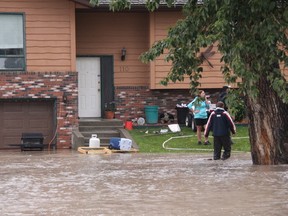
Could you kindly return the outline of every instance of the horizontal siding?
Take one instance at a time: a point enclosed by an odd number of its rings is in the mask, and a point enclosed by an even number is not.
[[[51,9],[49,8],[56,9],[67,9],[67,1],[57,0],[1,0],[1,7],[4,8],[12,9],[15,8],[19,8],[26,9],[24,8],[37,9],[46,9],[44,8]]]
[[[202,74],[202,77],[205,78],[214,78],[212,79],[216,78],[221,78],[222,80],[223,76],[223,75],[218,73],[209,71],[210,72],[205,71],[207,72],[204,71]],[[167,75],[167,72],[159,72],[159,76],[155,77],[159,79],[160,79]],[[210,80],[212,81],[214,80]]]
[[[47,67],[47,65],[51,64],[51,59],[47,59],[43,60],[33,60],[33,64],[30,65],[33,66],[31,65],[35,66],[43,66]],[[53,59],[53,66],[59,66],[63,67],[63,65],[67,65],[70,61],[69,60]]]
[[[40,21],[41,22],[47,21],[57,22],[55,21],[64,22],[69,22],[70,20],[69,13],[66,14],[52,15],[39,14],[35,15],[33,13],[33,15],[26,13],[26,11],[24,12],[28,15],[30,15],[26,17],[26,20],[29,22],[36,22]],[[40,8],[39,10],[41,10]],[[45,10],[44,8],[43,10]]]
[[[54,56],[57,56],[63,54],[70,54],[70,47],[45,47],[45,49],[44,49],[41,47],[35,47],[32,49],[30,49],[26,51],[27,55],[32,54],[41,54],[42,57],[42,54],[53,54]],[[55,54],[56,52],[58,54],[56,55]]]
[[[35,64],[31,65],[29,65],[29,71],[46,72],[50,72],[55,71],[55,68],[57,68],[57,71],[55,72],[60,71],[65,71],[63,72],[67,71],[67,67],[62,65],[57,65],[56,67],[53,63],[53,66],[50,66],[40,65],[35,62]]]
[[[181,13],[182,12],[157,12],[155,18],[155,31],[154,29],[155,34],[154,36],[156,41],[160,40],[166,37],[169,29],[170,28],[174,26],[178,20],[182,18]]]
[[[147,50],[149,46],[148,43],[149,34],[148,30],[149,24],[148,14],[144,13],[104,13],[101,12],[97,13],[78,13],[76,16],[76,23],[77,55],[112,55],[114,58],[114,78],[115,86],[128,86],[149,85],[149,65],[142,63],[139,59],[140,54]],[[126,60],[121,62],[121,51],[124,46],[126,49]]]
[[[67,21],[65,22],[49,21],[49,23],[46,19],[46,21],[36,21],[38,22],[32,21],[27,21],[26,19],[26,27],[28,26],[30,28],[43,28],[44,25],[46,29],[47,28],[70,28],[70,22]]]
[[[221,88],[225,82],[221,70],[222,63],[220,63],[221,54],[218,52],[216,47],[212,48],[216,53],[212,56],[208,58],[209,62],[211,63],[213,67],[210,67],[208,62],[204,61],[202,65],[203,69],[202,77],[204,77],[200,80],[201,84],[201,87],[206,88]],[[168,87],[164,87],[158,83],[165,78],[171,69],[171,63],[164,61],[165,54],[156,59],[153,65],[154,67],[154,71],[152,70],[151,76],[153,76],[154,84],[155,88],[163,89],[168,88],[183,88],[181,89],[189,88],[189,80],[179,83],[174,84],[169,82]],[[181,20],[181,13],[161,12],[157,12],[159,13],[155,13],[154,23],[155,27],[154,31],[153,40],[156,41],[160,40],[166,37],[168,32],[169,27],[174,26],[179,18]],[[204,51],[205,49],[200,50]]]
[[[83,43],[83,45],[76,50],[82,50],[86,51],[84,50],[94,49],[94,47],[97,47],[97,52],[99,52],[99,49],[108,49],[115,50],[115,46],[118,46],[116,47],[121,48],[128,43],[132,45],[136,43],[141,43],[141,42],[134,38],[130,40],[129,41],[129,37],[124,40],[116,40],[118,39],[113,40],[113,39],[108,43],[107,44],[100,41],[104,41],[107,40],[108,35],[107,37],[104,37],[98,41],[93,42],[87,42],[92,39],[90,38],[85,39],[87,40],[82,40],[82,42],[78,41],[78,44]],[[138,53],[139,55],[139,51],[143,51],[143,48],[138,47],[131,47],[128,51],[127,49],[127,54],[133,52],[131,53],[135,52],[136,49]],[[142,43],[146,43],[145,39],[144,41],[142,40]],[[98,40],[98,38],[96,39]]]
[[[63,41],[68,41],[70,40],[70,36],[69,34],[63,35],[62,35],[60,39],[59,36],[54,34],[46,34],[45,38],[39,37],[42,35],[40,34],[32,34],[34,35],[30,35],[29,38],[30,41],[47,41],[45,40],[52,41],[60,40]]]
[[[164,86],[160,84],[160,80],[156,80],[158,81],[155,86],[158,89],[187,89],[187,87],[185,85],[189,86],[189,82],[181,82],[171,83],[167,86]],[[206,80],[199,80],[201,81],[201,85],[198,87],[203,89],[216,88],[222,88],[223,84],[224,86],[226,83],[222,81],[216,82],[217,81],[211,82],[203,82]],[[220,87],[215,87],[216,84],[220,86],[222,86]]]
[[[37,35],[39,37],[40,34],[42,36],[42,40],[45,40],[47,35],[48,36],[51,35],[58,36],[58,40],[61,39],[63,40],[63,37],[61,36],[70,35],[70,29],[68,28],[58,27],[60,28],[50,27],[46,27],[30,28],[28,25],[26,28],[27,41],[30,35]]]
[[[54,17],[55,16],[63,16],[61,15],[70,13],[70,9],[66,6],[64,8],[54,8],[48,7],[44,10],[41,10],[42,13],[40,14],[42,15]],[[37,18],[32,16],[38,16],[39,16],[39,9],[35,10],[34,8],[27,8],[26,10],[25,8],[25,13],[31,15],[31,17],[35,18]],[[46,21],[48,20],[44,20],[42,21]],[[64,0],[59,0],[62,1]],[[66,3],[64,4],[66,5]],[[31,20],[30,18],[29,20]]]
[[[25,28],[26,26],[25,35],[26,39],[27,69],[29,71],[52,71],[70,71],[75,63],[72,59],[71,51],[71,34],[74,34],[71,30],[71,22],[74,23],[71,17],[71,9],[70,4],[72,3],[68,0],[5,0],[7,1],[0,0],[0,12],[16,12],[25,14]]]
[[[26,45],[28,50],[28,47],[43,47],[44,50],[47,47],[69,47],[70,44],[69,41],[62,41],[58,40],[56,41],[50,40],[52,41],[47,40],[41,41],[31,41],[27,40]]]
[[[143,78],[147,77],[147,74],[141,72],[145,69],[146,69],[145,66],[141,67],[142,66],[130,66],[132,67],[128,67],[130,68],[124,72],[126,73],[122,72],[123,73],[117,73],[113,76],[120,78],[129,78],[130,80],[131,76],[134,77],[134,76],[138,78]]]
[[[60,53],[62,54],[57,55],[46,53],[45,53],[42,55],[44,59],[49,60],[56,60],[54,59],[58,60],[61,59],[66,60],[70,58],[70,53],[66,54]],[[32,60],[38,60],[39,58],[38,54],[39,56],[38,52],[37,54],[27,54],[27,58],[31,59]]]
[[[209,64],[205,59],[202,65],[203,70],[202,77],[199,81],[201,84],[200,88],[220,88],[226,84],[222,73],[220,68],[224,65],[220,61],[222,55],[216,49],[217,43],[213,49],[216,53],[208,58],[209,62],[211,63],[213,67],[209,66]],[[178,88],[182,89],[189,88],[189,80],[187,77],[183,82],[169,83],[167,87],[160,84],[160,83],[167,75],[171,69],[171,63],[164,60],[165,54],[160,56],[156,59],[152,65],[154,69],[150,75],[154,77],[150,80],[153,80],[152,86],[156,89],[178,89]],[[177,14],[169,12],[158,12],[160,13],[155,13],[155,17],[154,22],[155,29],[153,29],[154,34],[153,37],[153,41],[157,41],[162,39],[166,37],[169,29],[172,26],[177,22],[177,18],[182,18]],[[288,69],[282,70],[285,76],[286,80],[288,80]],[[206,48],[202,48],[201,52],[205,51]]]

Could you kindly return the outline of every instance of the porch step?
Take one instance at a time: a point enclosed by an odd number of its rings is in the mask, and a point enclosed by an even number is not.
[[[83,137],[84,136],[85,145],[89,146],[89,141],[92,135],[93,134],[97,134],[97,136],[100,140],[100,145],[103,146],[108,146],[110,141],[110,138],[113,137],[120,137],[120,135],[119,131],[115,130],[107,130],[101,129],[101,130],[86,132],[82,132]]]
[[[84,126],[82,127],[89,126],[94,126],[98,128],[101,128],[102,126],[107,127],[122,127],[123,129],[123,121],[122,121],[118,119],[110,119],[92,118],[83,118],[79,119],[79,127]]]
[[[85,132],[87,133],[97,131],[103,132],[108,131],[114,131],[118,129],[123,128],[121,125],[121,127],[115,126],[80,126],[79,124],[79,130],[84,133]]]
[[[108,120],[106,119],[91,119],[87,118],[89,119],[80,119],[79,122],[79,132],[83,135],[84,139],[84,146],[89,146],[89,141],[93,133],[98,135],[96,136],[100,139],[100,143],[101,147],[105,147],[109,146],[110,138],[113,137],[121,137],[120,129],[123,129],[123,123],[121,120],[117,119]]]

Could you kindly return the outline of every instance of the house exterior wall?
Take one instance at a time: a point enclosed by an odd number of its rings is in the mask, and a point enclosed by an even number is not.
[[[176,24],[177,20],[182,18],[181,12],[161,11],[163,12],[150,13],[150,47],[155,42],[165,38],[170,27],[172,27]],[[211,67],[208,62],[204,61],[202,65],[203,69],[203,77],[204,78],[200,79],[201,84],[201,88],[207,89],[216,88],[222,88],[222,86],[226,84],[220,69],[222,65],[220,61],[221,55],[218,51],[215,44],[211,52],[216,52],[213,56],[209,57],[209,61],[212,65]],[[154,61],[150,64],[151,72],[150,70],[151,75],[150,77],[151,89],[188,89],[190,86],[188,77],[183,82],[169,83],[167,87],[160,84],[160,83],[167,75],[171,67],[171,63],[169,63],[164,60],[166,52]],[[203,52],[207,49],[202,49],[201,52]]]
[[[76,55],[89,55],[96,56],[109,55],[114,57],[115,98],[117,107],[116,118],[124,120],[140,117],[145,117],[144,109],[145,105],[159,105],[159,113],[164,112],[172,113],[176,117],[175,105],[181,103],[188,103],[192,98],[189,92],[189,85],[187,81],[183,83],[170,84],[166,87],[159,84],[168,72],[171,65],[164,62],[162,56],[149,65],[142,63],[139,59],[140,54],[146,51],[156,41],[166,36],[168,28],[174,24],[182,16],[180,12],[165,11],[151,13],[145,12],[128,12],[118,13],[94,11],[87,8],[88,12],[75,12],[75,2],[68,0],[1,0],[0,5],[0,13],[25,13],[25,19],[26,71],[20,72],[0,72],[0,99],[34,98],[55,98],[57,102],[57,147],[62,148],[71,148],[71,128],[78,124],[78,89],[78,75],[76,71]],[[204,70],[201,88],[207,90],[211,94],[217,93],[224,83],[221,72],[219,60],[221,56],[214,47],[215,54],[209,59],[213,66],[209,66],[207,62],[203,63]],[[127,51],[126,60],[121,62],[121,51],[124,46]],[[63,95],[67,96],[67,103],[63,99]]]
[[[72,127],[77,124],[78,119],[77,100],[77,77],[77,73],[73,72],[34,72],[16,73],[10,72],[5,74],[0,74],[0,99],[12,99],[16,100],[21,99],[43,99],[52,98],[56,100],[57,108],[57,125],[55,125],[57,132],[57,148],[71,148],[71,137]],[[67,97],[67,102],[63,101],[63,96]]]
[[[202,89],[207,89],[222,88],[222,86],[226,84],[221,71],[221,67],[224,65],[220,61],[222,56],[217,48],[217,43],[215,43],[211,52],[215,52],[215,54],[208,58],[208,59],[212,66],[205,60],[202,65],[203,71],[203,77],[199,80]],[[166,38],[169,27],[173,27],[177,21],[177,20],[182,18],[181,11],[159,11],[161,12],[150,13],[150,36],[150,48],[157,41]],[[166,62],[164,59],[166,52],[159,57],[153,62],[150,63],[150,89],[188,89],[190,86],[189,81],[189,77],[182,82],[170,83],[166,86],[161,85],[160,83],[167,75],[171,67],[171,63]],[[288,74],[288,68],[282,70],[287,80]],[[203,53],[207,48],[199,50]],[[237,87],[234,83],[233,87]],[[283,69],[283,63],[282,66]]]
[[[173,115],[176,123],[177,123],[177,114],[176,105],[187,104],[193,100],[194,96],[190,94],[189,89],[162,89],[152,90],[147,86],[128,86],[124,87],[117,87],[115,93],[117,97],[117,111],[115,114],[116,118],[121,119],[124,121],[142,117],[146,118],[145,111],[145,106],[155,105],[158,106],[158,114],[169,113]],[[216,103],[217,97],[220,92],[220,89],[210,89],[205,92],[211,96],[211,102]]]
[[[25,1],[19,0],[2,0],[0,3],[0,12],[17,13],[24,13],[25,15],[26,47],[27,71],[43,72],[60,71],[75,71],[75,60],[76,56],[75,51],[75,4],[67,0],[52,0],[48,1],[30,0]]]
[[[75,69],[76,63],[75,22],[75,3],[68,0],[29,0],[25,1],[21,0],[0,0],[0,13],[24,13],[24,19],[26,58],[26,70],[14,72],[8,71],[0,71],[0,99],[27,99],[31,98],[36,99],[51,98],[55,98],[57,105],[57,148],[71,148],[71,133],[73,125],[76,125],[78,121],[77,96],[77,73]],[[62,99],[64,94],[68,99],[66,103]]]
[[[140,54],[147,50],[149,47],[148,32],[149,20],[148,13],[116,13],[108,12],[86,13],[76,13],[76,32],[77,55],[110,55],[114,57],[114,79],[115,87],[122,86],[145,86],[149,85],[149,66],[141,62],[139,59]],[[121,61],[121,51],[124,46],[126,50],[126,57],[125,61]]]
[[[117,112],[115,113],[115,117],[124,120],[139,117],[145,117],[144,109],[146,105],[159,105],[159,112],[169,112],[177,118],[175,109],[177,102],[182,101],[188,103],[191,98],[189,91],[189,83],[183,84],[184,83],[172,84],[168,87],[164,87],[159,84],[160,80],[165,76],[170,69],[170,65],[164,62],[163,58],[150,65],[142,63],[139,59],[140,54],[148,50],[154,41],[164,38],[167,34],[168,28],[176,23],[177,19],[181,17],[181,12],[157,12],[153,13],[143,12],[114,13],[110,12],[91,12],[82,10],[76,13],[76,49],[77,56],[93,56],[110,55],[114,57],[114,72],[115,96]],[[121,61],[121,50],[125,46],[127,53],[125,61]],[[221,82],[219,88],[223,87]],[[151,65],[155,64],[154,69]]]

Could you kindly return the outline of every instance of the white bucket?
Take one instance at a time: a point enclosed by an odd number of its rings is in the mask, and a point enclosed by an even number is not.
[[[91,138],[89,140],[89,147],[96,148],[100,148],[100,140],[101,139],[97,138],[97,134],[92,134]]]

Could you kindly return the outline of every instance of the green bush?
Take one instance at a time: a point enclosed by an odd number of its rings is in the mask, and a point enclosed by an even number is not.
[[[244,97],[240,95],[239,91],[236,89],[232,89],[234,90],[230,90],[230,91],[227,98],[227,104],[229,108],[229,110],[228,110],[232,117],[233,115],[235,119],[234,120],[235,122],[239,122],[243,120],[246,116],[247,115],[246,111],[246,107]]]

